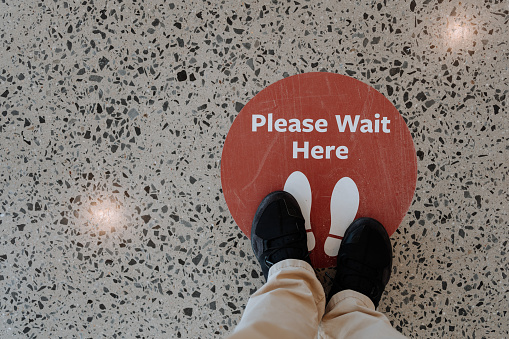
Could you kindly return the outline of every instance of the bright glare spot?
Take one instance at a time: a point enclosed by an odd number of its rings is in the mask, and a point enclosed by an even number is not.
[[[100,222],[107,222],[111,221],[112,217],[114,213],[109,209],[105,209],[101,210],[99,210],[96,212],[96,216]]]
[[[454,27],[450,29],[450,37],[453,39],[460,39],[464,38],[465,34],[465,30],[463,27],[456,25]]]
[[[123,219],[122,211],[121,207],[115,205],[115,204],[107,202],[102,202],[90,207],[89,211],[90,215],[90,223],[98,229],[107,231],[113,228],[117,229],[121,226]]]
[[[471,36],[471,32],[468,27],[460,23],[449,23],[448,26],[448,35],[450,40],[455,41],[461,41],[469,39]]]

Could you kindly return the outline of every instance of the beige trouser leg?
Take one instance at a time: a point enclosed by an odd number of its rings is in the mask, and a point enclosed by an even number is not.
[[[368,338],[386,339],[395,338],[407,338],[392,327],[386,316],[381,313],[376,311],[373,303],[367,296],[352,290],[346,290],[338,293],[332,297],[327,306],[319,331],[319,338],[357,338],[355,339]]]
[[[323,288],[316,276],[312,267],[304,261],[289,259],[276,264],[270,269],[267,283],[251,296],[239,324],[229,338],[241,338],[245,339],[256,338],[276,338],[280,339],[293,338],[406,338],[392,328],[387,318],[382,314],[375,311],[372,303],[368,297],[353,291],[342,291],[334,296],[327,307],[327,312],[324,317],[325,303],[325,296]]]
[[[315,338],[325,307],[325,297],[322,285],[319,282],[311,265],[301,260],[283,260],[269,269],[268,282],[250,297],[241,320],[234,332],[229,338],[240,338],[244,339],[255,338],[274,338],[283,339],[287,338],[304,339]]]

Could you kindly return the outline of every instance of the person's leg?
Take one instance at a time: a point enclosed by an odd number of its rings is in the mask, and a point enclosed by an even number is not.
[[[323,288],[318,280],[312,267],[309,262],[305,224],[297,201],[288,193],[280,191],[269,194],[261,203],[254,217],[251,233],[252,246],[267,281],[249,300],[241,320],[229,338],[316,338],[319,324],[324,312],[325,304],[325,297]]]
[[[239,338],[245,339],[254,338],[303,338],[307,339],[316,338],[320,321],[324,313],[325,305],[325,296],[322,286],[316,277],[313,268],[307,262],[300,260],[288,259],[275,264],[270,270],[267,283],[251,296],[244,311],[242,319],[228,339]]]
[[[352,290],[344,290],[334,295],[328,304],[319,330],[321,338],[350,338],[354,339],[369,338],[386,339],[407,338],[393,328],[385,315],[375,310],[375,306],[369,298],[362,294]]]
[[[392,249],[389,237],[385,229],[378,221],[368,218],[362,218],[353,222],[346,231],[338,253],[337,264],[337,273],[329,295],[332,297],[328,303],[325,314],[320,325],[319,336],[325,338],[406,338],[393,328],[387,318],[381,313],[375,310],[381,298],[384,289],[390,278],[392,263]]]

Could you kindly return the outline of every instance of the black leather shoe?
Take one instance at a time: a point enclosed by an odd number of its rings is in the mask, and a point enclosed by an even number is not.
[[[390,278],[392,263],[392,248],[388,234],[383,225],[374,219],[368,218],[361,218],[354,221],[347,229],[341,244],[337,258],[337,272],[329,296],[329,300],[334,294],[347,289],[359,292],[369,297],[377,308],[382,294]]]
[[[277,191],[271,193],[264,198],[257,209],[253,222],[251,232],[251,241],[253,250],[262,268],[263,273],[266,279],[267,279],[269,269],[277,262],[287,259],[298,259],[310,262],[307,246],[307,237],[305,229],[305,221],[297,201],[291,194],[283,191]]]

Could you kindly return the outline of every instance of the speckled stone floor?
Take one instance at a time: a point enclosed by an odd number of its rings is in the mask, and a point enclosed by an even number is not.
[[[508,136],[507,95],[509,91],[509,4],[505,1],[414,1],[187,1],[4,1],[0,1],[0,338],[222,338],[234,328],[249,297],[263,282],[248,240],[232,220],[221,191],[220,168],[222,146],[230,126],[241,108],[260,90],[281,78],[305,72],[324,71],[348,75],[371,85],[390,99],[405,118],[413,136],[418,158],[418,178],[415,196],[406,218],[392,238],[395,257],[393,274],[380,306],[397,328],[411,338],[509,338],[508,219]],[[327,285],[326,269],[317,273]]]

